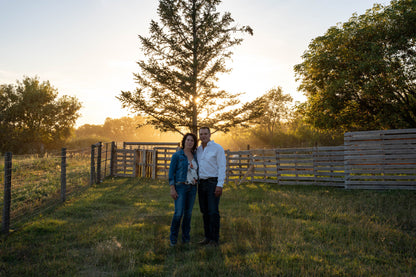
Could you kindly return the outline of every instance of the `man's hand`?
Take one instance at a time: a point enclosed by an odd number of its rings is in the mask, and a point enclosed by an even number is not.
[[[178,195],[176,191],[175,186],[171,185],[170,188],[170,194],[171,196],[175,201],[178,197]]]
[[[218,197],[222,195],[222,187],[216,186],[215,193],[215,197]]]

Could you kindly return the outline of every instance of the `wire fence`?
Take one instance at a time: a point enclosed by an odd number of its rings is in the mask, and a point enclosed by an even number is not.
[[[41,214],[65,201],[67,197],[84,190],[94,183],[99,183],[104,178],[110,175],[111,159],[111,143],[98,143],[89,148],[70,150],[63,148],[61,152],[49,153],[42,155],[12,155],[12,153],[8,153],[0,157],[0,172],[5,174],[0,174],[0,193],[3,192],[3,197],[0,197],[0,206],[3,210],[3,215],[1,219],[2,233],[7,233],[11,230],[16,230],[20,228],[32,217]]]

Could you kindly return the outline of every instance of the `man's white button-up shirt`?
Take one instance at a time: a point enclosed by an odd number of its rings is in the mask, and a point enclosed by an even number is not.
[[[226,174],[226,159],[224,150],[221,145],[217,144],[212,140],[210,140],[204,149],[201,144],[197,149],[197,156],[199,167],[199,178],[204,179],[212,177],[218,177],[218,182],[216,186],[223,187],[224,182]]]

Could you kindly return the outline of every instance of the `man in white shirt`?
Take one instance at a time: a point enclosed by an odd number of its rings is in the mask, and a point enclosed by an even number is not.
[[[225,178],[226,166],[226,159],[224,149],[218,144],[210,140],[211,135],[209,127],[201,127],[199,131],[199,136],[201,143],[197,150],[197,156],[199,167],[199,177],[198,196],[201,213],[203,214],[204,229],[205,237],[199,244],[204,245],[208,244],[214,246],[218,246],[219,240],[220,219],[219,206],[220,196],[222,195],[222,191]]]

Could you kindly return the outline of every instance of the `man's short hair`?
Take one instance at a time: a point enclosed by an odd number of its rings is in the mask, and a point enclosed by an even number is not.
[[[205,126],[202,127],[201,126],[199,130],[205,129],[208,130],[209,133],[211,133],[210,130],[210,128]]]

